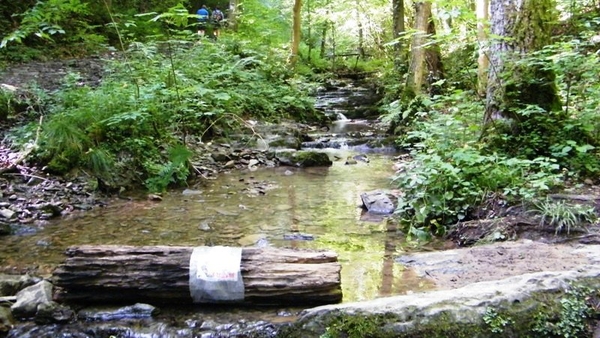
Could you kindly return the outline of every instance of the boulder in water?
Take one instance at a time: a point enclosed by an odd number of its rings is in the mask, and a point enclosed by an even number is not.
[[[367,192],[360,194],[363,205],[367,210],[368,212],[378,214],[391,214],[395,211],[395,206],[391,199],[389,195],[384,192],[379,190],[374,190],[376,191]]]
[[[279,161],[281,165],[286,165],[306,168],[304,167],[308,167],[331,166],[333,163],[329,157],[326,153],[310,151],[284,151],[276,153],[276,157]]]

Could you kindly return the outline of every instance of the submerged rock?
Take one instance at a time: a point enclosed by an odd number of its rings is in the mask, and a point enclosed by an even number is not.
[[[95,308],[85,309],[78,312],[78,318],[83,320],[94,321],[106,321],[128,319],[133,319],[150,318],[158,314],[159,309],[149,304],[137,303],[133,305],[117,308]]]

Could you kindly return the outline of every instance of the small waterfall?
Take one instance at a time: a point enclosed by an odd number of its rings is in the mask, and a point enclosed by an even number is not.
[[[338,111],[336,112],[337,120],[338,121],[345,121],[349,120],[342,112]]]

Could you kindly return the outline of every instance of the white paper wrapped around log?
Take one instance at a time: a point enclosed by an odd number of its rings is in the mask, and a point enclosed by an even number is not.
[[[113,303],[138,302],[168,304],[193,303],[189,287],[190,270],[189,266],[193,247],[171,246],[103,246],[84,245],[67,248],[65,262],[57,267],[53,274],[53,281],[57,291],[54,298],[59,301],[86,303],[91,302]],[[244,303],[265,304],[327,304],[340,302],[342,298],[340,275],[341,266],[334,251],[297,250],[293,249],[242,247],[241,271],[244,287]]]
[[[241,256],[242,252],[241,248],[217,246],[213,247],[195,247],[192,252],[189,265],[189,284],[190,294],[194,303],[228,302],[243,301],[244,297],[244,289],[243,278],[241,274]]]

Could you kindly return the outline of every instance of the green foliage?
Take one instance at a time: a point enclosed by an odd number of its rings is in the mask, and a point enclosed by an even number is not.
[[[469,220],[473,206],[478,205],[490,195],[498,193],[510,204],[523,199],[531,199],[542,194],[559,185],[561,178],[558,166],[551,159],[541,157],[530,160],[509,157],[495,152],[487,152],[478,145],[477,135],[479,130],[479,125],[473,123],[473,115],[479,110],[480,104],[476,102],[470,102],[465,99],[466,93],[458,91],[452,96],[421,100],[429,109],[422,111],[419,119],[413,122],[413,129],[402,138],[403,146],[409,149],[412,160],[394,176],[394,181],[404,193],[398,204],[397,214],[407,221],[409,236],[426,237],[430,231],[436,234],[444,234],[447,226],[459,220]]]
[[[169,150],[169,160],[166,164],[148,163],[148,170],[151,176],[145,183],[147,188],[152,192],[164,192],[169,185],[174,184],[181,183],[186,181],[190,172],[188,166],[188,160],[192,157],[193,153],[184,146],[180,145],[177,145]]]
[[[491,332],[496,334],[500,334],[504,332],[507,327],[514,324],[514,320],[509,317],[502,316],[492,308],[487,308],[484,314],[483,319],[486,325],[488,325]]]
[[[503,121],[496,121],[495,132],[487,140],[491,149],[515,156],[525,156],[529,158],[544,156],[555,158],[558,164],[570,171],[573,177],[595,177],[600,171],[600,153],[598,149],[600,142],[600,122],[597,117],[597,108],[600,103],[600,85],[597,80],[597,69],[600,65],[600,59],[597,54],[586,52],[591,47],[587,40],[572,40],[553,44],[521,60],[521,68],[543,67],[545,71],[556,75],[556,80],[563,105],[562,109],[550,109],[550,106],[528,105],[516,110],[514,118]],[[542,98],[538,101],[548,102],[548,99]],[[520,90],[522,96],[524,91]]]
[[[573,286],[567,291],[565,295],[560,301],[560,309],[557,319],[544,312],[540,312],[536,317],[533,332],[540,333],[547,337],[558,337],[571,338],[592,336],[587,322],[594,316],[598,315],[598,310],[593,302],[597,302],[598,292],[582,286]]]
[[[151,191],[164,191],[169,185],[185,183],[190,173],[189,159],[194,155],[181,146],[190,134],[202,140],[225,136],[241,128],[246,118],[259,118],[276,122],[283,117],[307,120],[313,116],[312,100],[303,84],[294,79],[278,51],[265,46],[257,49],[239,40],[222,38],[219,44],[206,43],[196,44],[197,35],[185,28],[188,15],[182,7],[178,6],[160,15],[148,15],[147,18],[165,26],[165,34],[157,37],[164,40],[154,43],[130,43],[125,53],[126,59],[107,64],[109,71],[99,86],[94,88],[77,85],[78,74],[70,74],[65,80],[63,87],[52,96],[51,103],[43,108],[48,111],[42,126],[36,160],[54,171],[62,174],[75,167],[90,169],[93,174],[107,181],[117,176],[132,177],[143,182]],[[35,125],[21,130],[19,143],[24,144],[32,136]]]
[[[325,333],[319,337],[324,338],[333,338],[342,337],[355,338],[372,337],[379,331],[381,326],[385,323],[385,319],[378,317],[366,317],[355,315],[350,315],[344,316],[342,315],[331,322],[327,328]]]
[[[597,216],[593,206],[589,206],[578,204],[570,204],[564,201],[555,201],[548,199],[534,202],[535,208],[528,212],[540,217],[540,226],[549,226],[554,228],[556,234],[563,232],[570,234],[571,231],[576,230],[580,231],[584,230],[586,226],[597,222]]]
[[[94,28],[87,21],[86,17],[91,15],[87,4],[77,0],[48,0],[46,1],[37,1],[36,5],[21,14],[22,18],[19,27],[4,37],[0,43],[0,48],[4,48],[10,43],[21,43],[28,39],[32,41],[33,37],[41,39],[37,42],[46,41],[53,43],[62,39],[65,41],[60,45],[68,45],[68,49],[61,49],[61,51],[71,55],[98,49],[105,41],[103,37],[93,32]]]

